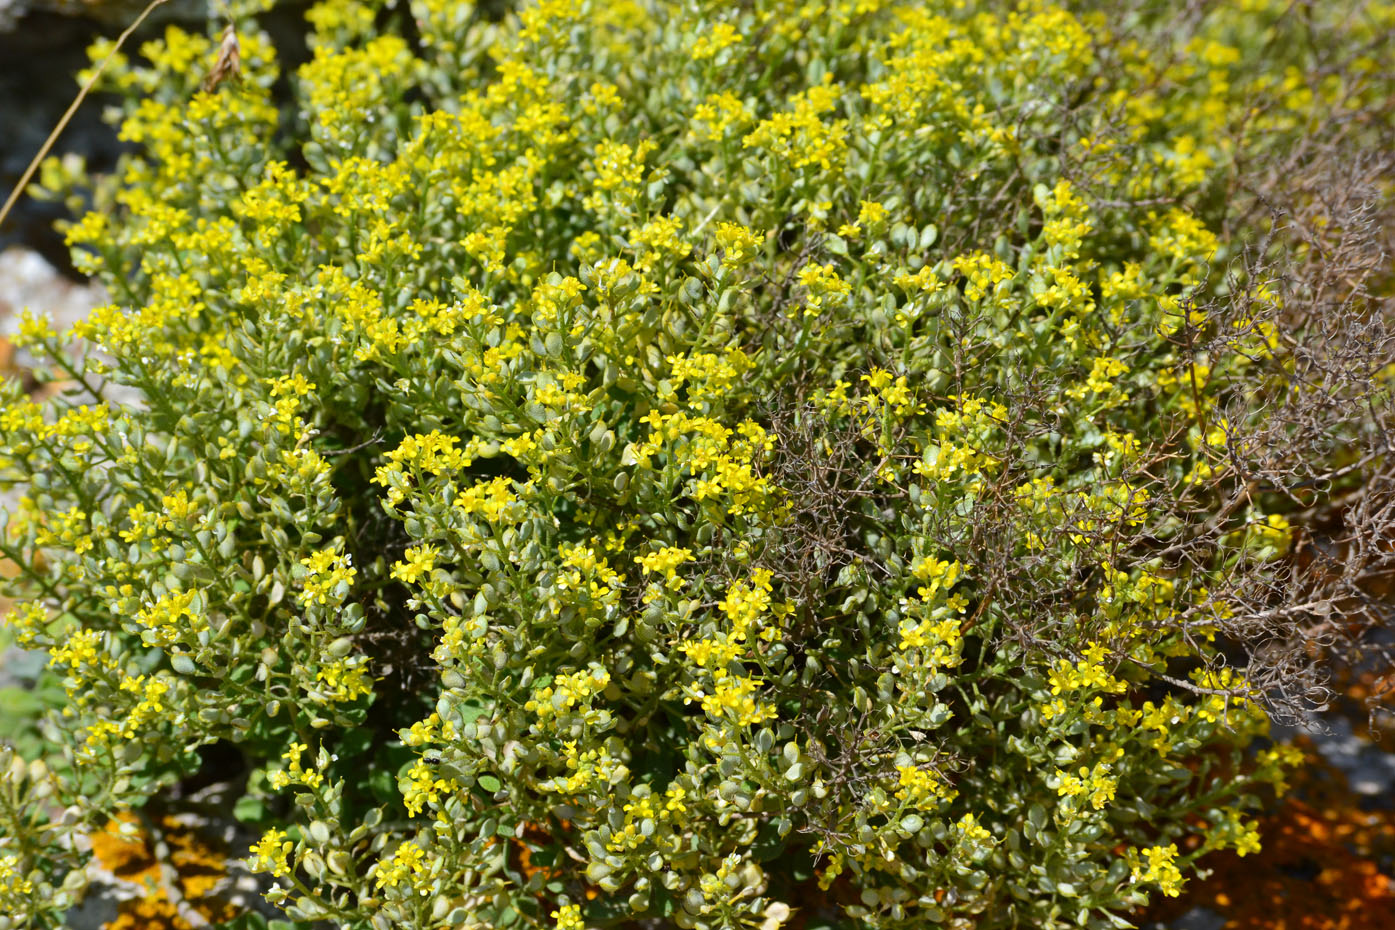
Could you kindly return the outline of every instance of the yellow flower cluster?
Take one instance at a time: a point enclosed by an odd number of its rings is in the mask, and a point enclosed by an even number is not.
[[[683,580],[677,573],[678,567],[694,558],[691,549],[679,547],[663,547],[657,551],[637,558],[636,562],[642,569],[646,575],[657,574],[663,579],[664,586],[670,590],[676,590],[683,585]],[[646,600],[652,600],[659,595],[646,593]]]
[[[896,798],[917,809],[929,811],[938,809],[953,801],[958,794],[956,790],[948,785],[936,772],[913,765],[898,765],[898,789],[895,793]]]
[[[248,866],[254,871],[267,872],[276,877],[283,877],[291,875],[287,858],[295,846],[289,840],[286,832],[278,828],[271,828],[251,848],[252,857]]]
[[[1118,785],[1118,779],[1110,774],[1112,770],[1112,765],[1103,761],[1092,766],[1080,766],[1075,772],[1057,768],[1053,777],[1056,783],[1056,791],[1063,798],[1081,798],[1089,803],[1096,810],[1103,808],[1106,804],[1114,799]]]
[[[554,684],[538,689],[524,705],[524,709],[535,714],[538,726],[543,729],[559,727],[562,722],[573,716],[579,717],[584,723],[592,724],[601,721],[600,715],[590,710],[589,705],[593,697],[605,691],[611,682],[610,672],[594,664],[590,669],[559,676]],[[584,708],[580,714],[575,713],[578,707]]]
[[[416,880],[426,878],[430,867],[425,850],[415,842],[406,842],[396,848],[390,857],[380,861],[374,868],[374,882],[379,889],[394,888],[405,881],[409,884],[414,884]]]
[[[1136,882],[1156,884],[1163,893],[1172,897],[1180,896],[1184,878],[1176,863],[1178,851],[1175,843],[1166,846],[1156,846],[1139,849],[1131,848],[1128,852],[1132,880]]]
[[[585,930],[585,923],[581,916],[581,909],[579,905],[573,904],[566,904],[549,913],[555,922],[554,926],[555,930]]]
[[[307,743],[294,742],[289,745],[282,758],[287,763],[285,767],[276,769],[270,772],[267,781],[274,788],[279,790],[293,784],[313,789],[320,787],[324,782],[323,773],[318,768],[304,769],[301,759],[302,754],[308,751]]]
[[[828,117],[837,107],[843,89],[833,82],[832,75],[826,73],[823,82],[796,95],[791,99],[789,109],[759,122],[742,140],[743,148],[757,148],[771,161],[785,164],[797,170],[816,168],[828,173],[845,157],[849,132],[847,120]]]
[[[710,676],[711,686],[689,686],[685,688],[685,702],[697,701],[714,722],[731,721],[739,728],[776,718],[775,708],[757,699],[757,692],[764,681],[746,674],[739,661],[748,652],[748,637],[758,629],[767,613],[777,620],[789,612],[790,605],[772,603],[772,576],[768,570],[756,569],[749,581],[737,580],[730,585],[716,607],[725,615],[726,624],[710,636],[680,644],[677,649]],[[717,735],[709,734],[706,741],[710,748],[719,745]]]
[[[699,503],[714,499],[724,504],[723,510],[730,515],[769,513],[776,493],[767,476],[758,473],[757,464],[760,458],[773,447],[774,439],[763,427],[753,421],[743,421],[733,430],[708,417],[691,417],[682,411],[665,415],[655,410],[642,419],[651,429],[647,441],[630,444],[625,451],[626,459],[643,469],[656,468],[655,458],[662,455],[670,461],[666,469],[676,465],[690,476],[687,488],[693,499]]]
[[[393,565],[392,576],[406,584],[416,584],[424,577],[429,579],[441,552],[435,547],[430,545],[407,548],[403,559]]]
[[[300,563],[306,570],[303,599],[307,602],[322,605],[332,602],[339,603],[344,600],[357,575],[357,570],[351,565],[351,556],[337,553],[329,548],[314,552]]]

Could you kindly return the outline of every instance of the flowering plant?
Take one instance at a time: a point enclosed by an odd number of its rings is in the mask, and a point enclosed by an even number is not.
[[[1330,496],[1372,472],[1387,381],[1359,376],[1388,342],[1324,343],[1302,280],[1274,269],[1353,227],[1336,215],[1306,244],[1282,240],[1234,180],[1331,112],[1374,114],[1353,146],[1385,130],[1392,69],[1368,53],[1309,89],[1291,80],[1313,49],[1368,48],[1395,15],[1386,3],[1364,18],[1296,21],[1277,3],[1219,4],[1181,29],[1145,9],[1109,17],[1034,0],[997,12],[893,0],[739,4],[541,0],[499,17],[465,2],[325,0],[309,10],[311,53],[280,100],[278,57],[245,0],[231,4],[242,79],[200,86],[218,43],[172,27],[103,76],[134,154],[106,181],[46,171],[50,188],[91,183],[97,206],[67,231],[80,267],[102,278],[114,301],[63,335],[27,318],[21,341],[67,389],[47,407],[3,386],[4,481],[21,491],[0,548],[20,569],[9,623],[22,644],[48,650],[68,697],[48,725],[64,767],[13,766],[0,799],[0,909],[9,925],[53,926],[82,886],[75,833],[175,787],[221,745],[242,760],[246,818],[265,833],[248,858],[289,918],[358,928],[601,927],[654,919],[694,928],[808,926],[1117,927],[1155,891],[1174,896],[1205,852],[1258,848],[1249,814],[1296,756],[1265,741],[1267,687],[1242,660],[1296,625],[1290,513],[1313,502],[1269,478],[1301,459]],[[1370,322],[1376,299],[1348,285],[1341,311]],[[1352,376],[1309,377],[1337,359]],[[50,823],[42,796],[70,807]]]

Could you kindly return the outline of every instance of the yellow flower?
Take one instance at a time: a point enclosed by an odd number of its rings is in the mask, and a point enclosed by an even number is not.
[[[439,552],[434,546],[429,545],[407,548],[404,560],[394,564],[392,571],[392,577],[409,584],[415,584],[423,576],[429,576],[434,568]]]
[[[1132,880],[1136,882],[1157,884],[1164,894],[1173,897],[1179,896],[1183,882],[1181,873],[1175,862],[1179,850],[1174,843],[1166,846],[1155,846],[1142,849],[1129,849],[1127,858],[1131,865]]]
[[[677,575],[677,568],[693,558],[693,553],[688,548],[664,547],[656,552],[636,558],[636,563],[640,565],[645,574],[660,574],[665,582],[665,586],[673,591],[682,586],[683,579]]]
[[[913,765],[897,765],[898,787],[894,797],[922,810],[933,810],[949,803],[958,796],[958,792],[947,784],[936,772]]]
[[[555,920],[555,930],[584,930],[585,924],[581,916],[581,909],[579,905],[569,904],[560,906],[557,910],[552,911],[550,915]]]
[[[747,263],[753,259],[761,245],[761,238],[744,226],[729,222],[722,222],[718,224],[715,237],[717,246],[723,251],[723,265],[734,267]]]
[[[287,857],[294,847],[285,831],[273,827],[265,833],[258,843],[251,848],[253,856],[248,867],[253,871],[268,872],[277,878],[290,875]]]
[[[714,25],[709,32],[699,36],[692,46],[691,57],[696,61],[704,60],[712,57],[722,50],[740,42],[742,38],[731,24],[722,22]]]

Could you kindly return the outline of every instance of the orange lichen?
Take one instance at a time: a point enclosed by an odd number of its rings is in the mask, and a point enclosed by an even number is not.
[[[542,849],[557,836],[565,839],[571,832],[571,823],[562,819],[554,830],[532,823],[526,825],[522,840],[510,840],[518,858],[518,867],[528,880],[541,871],[545,881],[552,881],[562,876],[563,872],[555,863],[549,865],[534,861],[536,857],[535,850]],[[587,900],[593,900],[599,896],[599,889],[587,883],[582,890]],[[553,855],[561,855],[560,850],[553,848]]]
[[[103,925],[103,930],[190,930],[190,924],[179,916],[175,907],[168,899],[161,895],[159,896],[122,902],[118,907],[118,914],[115,919]]]
[[[1395,925],[1395,881],[1382,872],[1381,861],[1388,862],[1395,851],[1395,811],[1365,811],[1359,807],[1360,798],[1351,792],[1341,771],[1326,763],[1310,764],[1293,777],[1295,792],[1283,801],[1276,812],[1261,820],[1262,851],[1243,860],[1229,852],[1214,854],[1201,863],[1214,871],[1206,880],[1193,882],[1179,900],[1159,902],[1147,914],[1148,919],[1165,921],[1195,906],[1207,907],[1226,918],[1225,930],[1387,930]]]
[[[140,818],[131,811],[121,813],[92,838],[93,853],[99,864],[119,879],[146,887],[148,893],[142,898],[120,902],[116,919],[103,926],[105,930],[192,930],[191,924],[180,916],[162,881],[162,863],[158,860],[148,833],[143,829],[130,836],[122,835],[120,828],[123,823],[141,826]],[[167,815],[159,820],[159,829],[168,848],[168,861],[178,878],[179,892],[192,910],[205,920],[215,924],[229,920],[237,915],[236,908],[216,896],[215,891],[226,875],[226,852],[210,842],[196,830]]]
[[[122,824],[140,825],[135,813],[124,811],[107,822],[105,828],[92,837],[93,853],[99,864],[117,877],[127,881],[152,887],[159,883],[159,865],[143,832],[123,836],[120,830]]]

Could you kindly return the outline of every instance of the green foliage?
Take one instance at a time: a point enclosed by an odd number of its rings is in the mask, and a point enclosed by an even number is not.
[[[0,549],[22,569],[11,627],[65,676],[66,708],[50,720],[72,772],[15,770],[0,807],[0,925],[52,925],[77,854],[52,838],[171,789],[215,741],[237,747],[252,775],[235,815],[268,831],[250,857],[291,919],[375,928],[618,926],[647,916],[685,927],[778,927],[793,914],[865,927],[1116,927],[1156,889],[1172,895],[1204,852],[1258,847],[1247,813],[1293,759],[1287,746],[1245,751],[1268,724],[1256,687],[1224,662],[1225,626],[1291,545],[1281,501],[1255,493],[1225,510],[1253,447],[1243,438],[1292,387],[1294,337],[1280,281],[1215,273],[1254,229],[1225,227],[1227,178],[1305,128],[1314,111],[1379,99],[1379,60],[1312,88],[1291,85],[1311,48],[1283,22],[1283,3],[1216,8],[1186,36],[1035,2],[997,13],[886,0],[728,5],[547,0],[498,20],[467,4],[422,0],[395,11],[348,0],[311,9],[313,57],[292,75],[293,101],[279,106],[271,43],[237,4],[242,79],[199,90],[215,43],[173,28],[109,70],[124,139],[142,146],[68,235],[114,298],[66,335],[27,320],[23,339],[71,388],[50,408],[4,386],[5,481],[23,491]],[[53,826],[15,787],[31,780],[73,808]],[[1357,45],[1381,22],[1361,18],[1322,40]],[[1169,557],[1203,525],[1218,532],[1201,556]],[[140,400],[103,401],[118,384]]]

